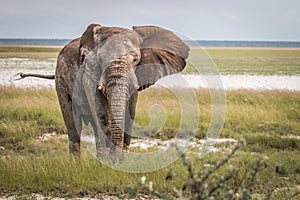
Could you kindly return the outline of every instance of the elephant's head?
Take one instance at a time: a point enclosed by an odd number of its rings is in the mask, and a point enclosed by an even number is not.
[[[173,74],[182,71],[186,64],[185,59],[188,57],[189,47],[171,31],[155,26],[134,26],[132,30],[115,27],[106,27],[92,23],[87,29],[81,38],[80,51],[80,60],[78,61],[82,68],[87,68],[94,70],[97,75],[96,78],[97,85],[92,86],[106,97],[108,106],[109,140],[117,147],[123,148],[124,144],[125,118],[127,111],[128,105],[131,95],[147,88],[152,85],[159,79],[167,75]],[[92,52],[93,56],[89,56]],[[93,65],[92,67],[86,65]]]

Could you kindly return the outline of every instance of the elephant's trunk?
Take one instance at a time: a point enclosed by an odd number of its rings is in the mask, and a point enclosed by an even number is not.
[[[124,142],[125,112],[128,99],[127,96],[127,91],[126,87],[124,87],[118,86],[118,88],[114,87],[113,91],[108,93],[109,114],[110,130],[109,140],[110,140],[115,147],[123,148]]]
[[[114,147],[111,148],[117,147],[123,149],[125,148],[124,142],[125,132],[125,119],[128,114],[129,116],[128,109],[128,102],[131,95],[134,90],[136,90],[135,85],[137,85],[137,82],[133,68],[129,68],[129,67],[122,64],[118,63],[118,65],[111,66],[106,69],[104,73],[105,87],[105,92],[107,97],[109,110],[109,124],[110,134],[108,137]]]

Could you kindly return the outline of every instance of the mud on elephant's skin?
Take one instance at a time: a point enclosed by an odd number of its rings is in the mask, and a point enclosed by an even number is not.
[[[104,148],[108,149],[112,152],[125,150],[129,150],[130,140],[133,121],[135,114],[138,92],[143,90],[154,84],[157,80],[165,76],[179,72],[183,70],[186,64],[185,60],[188,56],[189,50],[188,46],[172,32],[163,28],[155,26],[134,26],[132,30],[118,27],[107,27],[97,24],[90,24],[81,37],[73,40],[62,49],[58,57],[55,77],[56,89],[61,109],[68,133],[69,139],[69,149],[71,153],[80,154],[80,138],[82,126],[82,120],[86,123],[91,123],[94,130],[96,141],[96,146],[98,151]]]

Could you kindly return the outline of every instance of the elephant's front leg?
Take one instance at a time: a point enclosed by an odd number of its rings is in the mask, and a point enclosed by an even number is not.
[[[125,116],[125,127],[124,144],[124,150],[129,151],[131,137],[133,124],[134,122],[136,107],[137,100],[138,96],[138,92],[136,91],[135,91],[130,98],[128,102],[128,104]]]
[[[58,87],[57,85],[57,92],[60,105],[64,121],[67,128],[68,135],[69,141],[69,152],[76,155],[80,155],[80,132],[78,132],[76,126],[75,122],[79,122],[77,120],[75,121],[72,110],[72,101],[69,95],[64,89],[63,87]],[[78,125],[81,126],[81,125],[82,124]]]
[[[109,145],[109,140],[108,140],[110,133],[109,129],[108,112],[108,105],[106,97],[105,98],[103,94],[97,92],[96,97],[96,107],[95,109],[96,113],[96,117],[97,119],[92,121],[92,125],[94,130],[95,136],[95,141],[96,145],[97,155],[101,155],[102,151],[104,151]]]

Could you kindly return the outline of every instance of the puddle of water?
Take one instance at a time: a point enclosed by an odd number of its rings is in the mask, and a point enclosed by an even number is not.
[[[25,71],[34,69],[37,70],[44,70],[44,74],[45,72],[46,71],[54,71],[56,66],[56,59],[47,59],[43,60],[41,59],[21,58],[0,58],[0,70],[11,70],[13,69]]]
[[[19,76],[15,76],[17,73],[22,72],[26,72],[23,70],[12,69],[10,70],[0,70],[0,85],[12,85],[17,87],[30,88],[28,87],[42,88],[46,87],[55,88],[55,81],[53,80],[44,79],[28,77],[24,79],[18,80],[14,80],[17,78],[19,78]],[[46,74],[54,74],[54,72],[51,73],[51,72],[43,70],[27,70],[25,71],[29,73]]]
[[[270,76],[242,75],[219,75],[221,76],[213,75],[174,75],[167,77],[158,81],[158,85],[162,85],[162,86],[166,85],[173,88],[198,88],[221,89],[229,90],[246,89],[250,89],[259,90],[263,89],[272,90],[291,90],[300,91],[300,76],[288,76],[274,75]]]
[[[165,86],[172,88],[201,88],[218,89],[231,90],[244,89],[261,90],[265,89],[270,90],[285,90],[300,91],[300,76],[264,76],[242,75],[229,75],[213,76],[191,75],[172,75],[164,78],[158,81],[154,87],[158,87]],[[0,68],[0,85],[13,85],[19,87],[37,87],[35,88],[50,87],[55,88],[54,80],[48,80],[36,78],[29,77],[21,80],[15,81],[14,79],[19,77],[15,77],[14,75],[20,72],[34,73],[45,74],[54,74],[54,69],[49,70],[41,69],[37,70],[3,69]],[[212,80],[216,80],[215,84]]]
[[[205,146],[206,150],[210,152],[216,152],[220,150],[220,148],[217,148],[213,145],[221,143],[232,143],[237,142],[237,140],[230,138],[209,138],[200,140],[196,139],[191,140],[193,141],[189,141],[182,139],[176,139],[166,140],[147,138],[141,138],[139,139],[132,139],[130,144],[130,148],[138,148],[143,150],[147,150],[151,148],[155,148],[161,150],[167,150],[171,145],[175,144],[179,147],[183,147],[188,149],[191,148],[196,149],[200,149]],[[95,144],[94,137],[89,136],[85,135],[82,135],[82,140],[85,144],[89,146],[89,145],[94,146]]]

